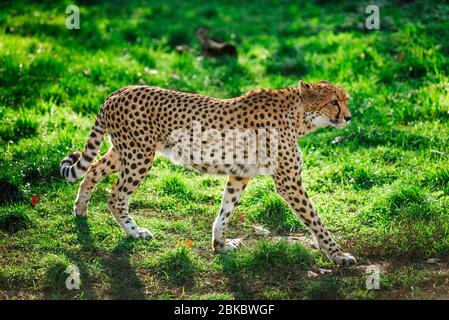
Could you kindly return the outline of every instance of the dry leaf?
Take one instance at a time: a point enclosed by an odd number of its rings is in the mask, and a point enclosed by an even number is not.
[[[34,193],[32,197],[31,205],[34,209],[35,205],[39,203],[41,199],[41,196],[36,196]]]
[[[436,150],[430,150],[431,153],[437,154],[441,156],[445,156],[447,155],[443,152]]]
[[[346,136],[338,136],[330,143],[335,144],[336,144],[340,142],[346,138]]]
[[[317,278],[319,275],[318,274],[314,272],[309,270],[307,273],[308,277],[311,278]]]
[[[145,67],[144,70],[146,73],[153,75],[157,74],[158,72],[157,70],[148,68],[149,67]]]
[[[186,244],[185,244],[187,248],[188,246],[188,248],[192,247],[193,244],[191,240],[186,240]]]
[[[332,272],[332,270],[330,269],[319,268],[319,272],[322,274],[327,274]]]
[[[175,72],[171,73],[170,77],[174,79],[179,80],[181,79],[179,74]]]
[[[431,258],[426,261],[426,262],[430,264],[434,264],[439,262],[442,260],[438,258]]]
[[[270,234],[270,231],[260,226],[255,226],[253,227],[255,232],[256,232],[256,234],[266,235]]]
[[[304,240],[305,238],[306,237],[302,234],[292,233],[287,236],[292,240]]]

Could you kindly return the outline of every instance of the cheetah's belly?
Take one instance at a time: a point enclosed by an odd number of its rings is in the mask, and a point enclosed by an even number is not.
[[[257,164],[239,164],[217,163],[191,163],[189,159],[178,156],[171,148],[162,144],[159,144],[156,150],[167,158],[174,163],[196,171],[202,173],[217,175],[219,175],[248,176],[246,177],[261,175],[269,175],[271,171],[267,167]]]

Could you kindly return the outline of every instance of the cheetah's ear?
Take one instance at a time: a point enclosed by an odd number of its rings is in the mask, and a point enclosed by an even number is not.
[[[311,85],[306,83],[302,80],[300,80],[298,85],[300,90],[301,94],[303,94],[307,92],[312,91],[313,89]]]

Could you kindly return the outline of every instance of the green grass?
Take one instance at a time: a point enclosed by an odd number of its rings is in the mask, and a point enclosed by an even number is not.
[[[275,232],[297,232],[302,226],[296,216],[286,203],[275,191],[274,183],[264,178],[263,183],[258,183],[257,186],[250,186],[241,202],[241,208],[245,208],[246,213],[246,217],[255,223],[259,223]]]
[[[245,272],[252,276],[264,274],[280,279],[285,275],[281,273],[271,274],[275,271],[283,270],[289,272],[289,269],[310,267],[313,261],[313,257],[303,246],[298,244],[292,245],[282,241],[274,242],[261,241],[256,245],[254,249],[250,251],[234,252],[230,253],[226,256],[222,257],[221,256],[224,270],[232,274],[239,272]]]
[[[23,207],[17,206],[19,207],[11,208],[8,210],[2,210],[0,214],[0,229],[5,232],[13,233],[19,231],[19,230],[28,228],[32,223],[32,221],[27,214]]]
[[[310,299],[447,298],[447,258],[449,251],[449,47],[449,5],[442,2],[408,1],[380,1],[381,30],[365,31],[365,6],[372,3],[344,1],[282,1],[226,2],[176,1],[170,5],[163,1],[108,1],[80,2],[81,30],[65,29],[65,8],[72,2],[36,1],[10,1],[0,4],[0,299],[93,299],[110,298],[133,299]],[[154,232],[153,241],[127,239],[105,207],[115,175],[101,182],[94,192],[87,219],[75,218],[72,212],[78,184],[70,185],[59,178],[59,163],[67,154],[83,148],[101,102],[114,90],[130,84],[145,84],[226,98],[260,87],[280,88],[295,85],[301,79],[308,81],[328,80],[345,88],[353,97],[349,105],[354,121],[344,130],[322,129],[299,141],[304,160],[303,181],[323,220],[344,248],[358,258],[359,267],[344,269],[331,266],[323,254],[305,245],[286,241],[289,234],[309,235],[277,194],[270,177],[253,178],[232,218],[228,234],[229,238],[244,238],[244,245],[238,252],[213,256],[210,241],[211,226],[219,209],[225,178],[196,174],[157,156],[153,168],[131,200],[130,208],[138,223]],[[237,44],[238,58],[200,58],[194,31],[199,26],[207,27],[213,36]],[[366,290],[364,265],[382,265],[381,290]],[[70,263],[80,267],[81,290],[65,290],[65,270]],[[252,227],[259,224],[272,231],[268,236],[256,235]],[[307,271],[319,272],[319,268],[330,268],[333,272],[309,279]],[[177,53],[177,45],[189,45],[194,52]],[[426,264],[427,258],[442,257],[442,264]],[[42,197],[34,208],[30,203],[34,194]],[[105,142],[100,153],[108,149]]]
[[[175,285],[191,285],[195,282],[195,278],[198,276],[200,269],[197,257],[194,257],[190,250],[184,245],[179,245],[177,248],[165,253],[156,261],[144,262],[143,266],[145,269],[152,270],[157,273],[160,277],[165,279],[168,282]]]

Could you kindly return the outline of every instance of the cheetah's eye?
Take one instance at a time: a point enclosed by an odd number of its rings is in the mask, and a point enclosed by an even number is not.
[[[330,103],[334,106],[338,106],[338,101],[336,100],[334,100]]]

